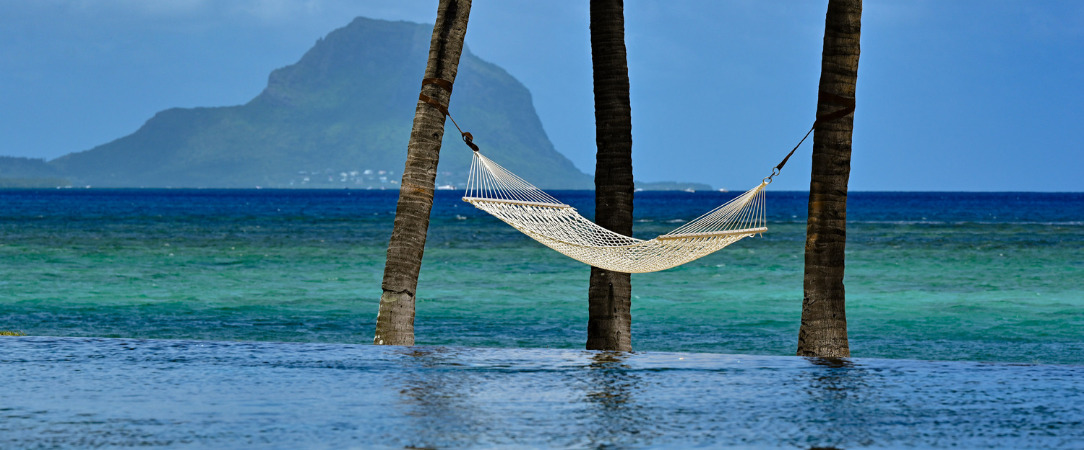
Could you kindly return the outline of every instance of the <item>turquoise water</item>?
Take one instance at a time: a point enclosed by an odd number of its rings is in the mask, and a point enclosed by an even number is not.
[[[1079,447],[1084,435],[1084,194],[983,193],[852,193],[849,204],[847,290],[851,361],[793,358],[800,314],[806,194],[769,192],[769,232],[674,270],[633,276],[633,353],[617,354],[584,351],[588,270],[459,201],[457,192],[438,192],[418,293],[415,348],[371,346],[382,269],[397,193],[360,191],[91,190],[0,190],[0,329],[26,332],[27,337],[0,337],[0,448],[168,446],[204,448],[535,447],[980,447],[1025,448]],[[656,236],[724,201],[731,193],[637,193],[637,236]],[[592,193],[559,191],[558,197],[591,215]]]
[[[0,191],[0,329],[19,330],[31,335],[343,343],[371,343],[384,259],[397,193],[388,191],[92,190]],[[852,355],[861,357],[1069,364],[1084,363],[1084,194],[988,193],[851,193],[846,286]],[[418,293],[416,332],[419,345],[582,349],[585,337],[587,267],[537,244],[458,199],[459,192],[438,191]],[[793,355],[800,313],[805,210],[805,193],[769,192],[769,231],[761,238],[748,239],[701,260],[665,272],[633,275],[633,343],[635,350]],[[638,193],[636,235],[650,238],[714,206],[733,193]],[[558,196],[591,216],[591,192],[559,192]]]

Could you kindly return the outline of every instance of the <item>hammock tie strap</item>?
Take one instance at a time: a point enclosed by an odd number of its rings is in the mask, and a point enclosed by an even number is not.
[[[842,118],[854,112],[856,106],[855,99],[843,97],[824,91],[819,91],[818,102],[843,106],[843,108],[828,114],[817,117],[815,121],[809,130],[798,143],[772,171],[771,175],[765,178],[764,181],[770,183],[773,177],[779,174],[789,159],[815,129],[819,124]]]
[[[422,86],[431,85],[435,85],[443,89],[449,93],[452,93],[453,86],[452,82],[439,78],[424,78],[422,82]]]
[[[479,147],[473,143],[473,136],[468,132],[463,131],[450,113],[447,107],[431,97],[428,96],[423,93],[419,93],[419,100],[434,107],[446,117],[449,118],[460,133],[465,144],[475,152],[479,151]],[[433,85],[440,87],[451,94],[453,86],[450,81],[438,78],[425,78],[422,82],[422,86]]]

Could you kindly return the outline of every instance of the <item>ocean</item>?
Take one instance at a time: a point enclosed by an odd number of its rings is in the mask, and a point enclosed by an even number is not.
[[[849,198],[846,288],[851,360],[835,363],[794,357],[801,305],[806,192],[767,192],[768,232],[676,269],[633,276],[633,354],[584,352],[588,267],[545,248],[459,199],[461,192],[438,190],[417,294],[416,343],[412,350],[371,346],[397,192],[352,190],[62,190],[0,190],[0,330],[20,331],[28,337],[0,337],[0,366],[9,382],[0,388],[0,447],[165,445],[356,446],[674,446],[722,444],[777,447],[846,446],[1074,446],[1084,434],[1084,252],[1084,193],[851,193]],[[646,239],[669,231],[737,194],[719,192],[637,192],[635,235]],[[592,216],[593,192],[557,191],[553,195]],[[295,412],[331,408],[298,421]],[[159,399],[174,407],[151,408]],[[359,391],[341,398],[338,390]]]

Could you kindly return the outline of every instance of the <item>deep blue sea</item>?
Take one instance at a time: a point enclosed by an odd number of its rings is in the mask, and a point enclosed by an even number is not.
[[[848,204],[847,309],[852,360],[837,362],[793,358],[800,320],[806,193],[768,192],[768,232],[681,267],[658,273],[633,275],[633,354],[584,352],[588,268],[544,247],[460,200],[461,192],[438,190],[417,296],[416,347],[407,349],[368,346],[372,340],[385,255],[398,193],[393,191],[322,190],[64,190],[0,190],[0,330],[24,332],[26,337],[0,337],[0,447],[188,446],[201,447],[607,446],[898,447],[1081,447],[1084,443],[1084,216],[1084,193],[851,193]],[[734,193],[638,192],[635,207],[637,238],[661,234],[727,200]],[[591,217],[593,192],[557,192],[555,196]]]

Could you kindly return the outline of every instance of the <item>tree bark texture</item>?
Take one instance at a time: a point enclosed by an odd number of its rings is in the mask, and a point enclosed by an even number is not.
[[[846,324],[844,279],[846,228],[846,206],[851,155],[854,110],[845,116],[818,120],[814,135],[805,256],[804,291],[797,355],[829,358],[850,356]],[[824,118],[852,106],[855,95],[860,46],[862,0],[829,0],[826,18],[817,117]]]
[[[597,149],[595,178],[596,194],[596,223],[605,228],[628,236],[632,235],[633,184],[630,90],[624,35],[623,0],[592,0],[590,4],[590,26],[593,72]],[[622,351],[631,351],[631,278],[629,273],[614,272],[592,267],[589,285],[589,311],[587,349]]]
[[[374,342],[379,345],[414,345],[415,296],[433,201],[436,174],[445,122],[445,115],[435,107],[419,100],[407,149],[407,159],[403,173],[393,230],[388,248]],[[463,46],[472,0],[440,0],[424,78],[437,78],[454,83]],[[451,92],[433,84],[422,85],[420,93],[433,99],[445,106],[449,104]]]

